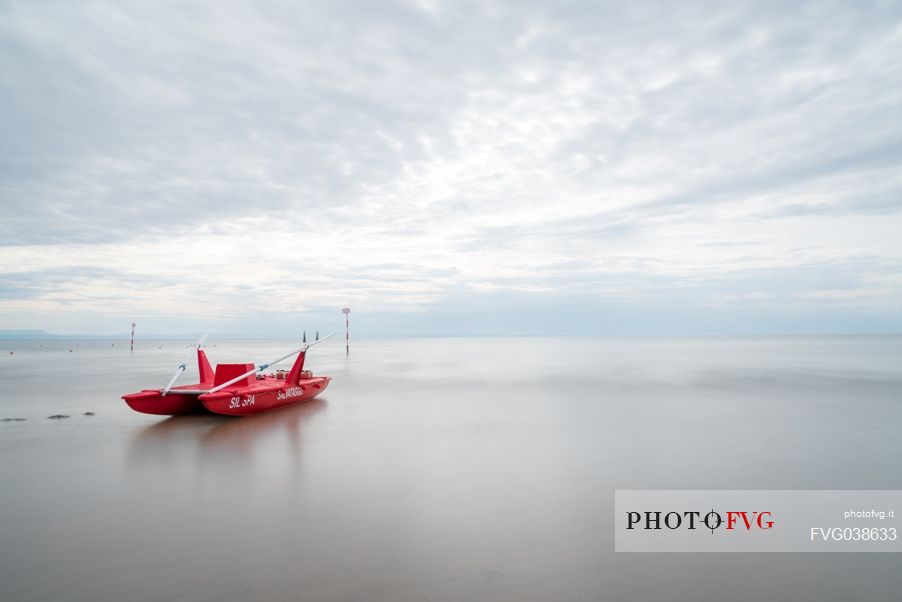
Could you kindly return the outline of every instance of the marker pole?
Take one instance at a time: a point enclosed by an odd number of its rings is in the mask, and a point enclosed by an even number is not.
[[[345,316],[346,325],[346,356],[349,355],[349,321],[350,307],[343,307],[342,311]]]

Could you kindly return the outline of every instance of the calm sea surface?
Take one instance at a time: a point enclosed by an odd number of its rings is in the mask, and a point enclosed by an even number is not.
[[[123,342],[0,342],[0,418],[27,419],[0,423],[0,599],[5,601],[282,600],[466,601],[661,600],[899,600],[902,596],[902,558],[892,554],[615,554],[612,529],[614,489],[902,489],[902,336],[878,337],[702,338],[536,338],[359,340],[347,359],[340,343],[330,341],[310,351],[307,367],[335,378],[323,397],[303,405],[253,417],[157,417],[133,413],[118,397],[124,393],[164,385],[186,352],[186,341],[142,342],[133,354]],[[297,345],[290,341],[210,341],[206,350],[212,362],[267,362]],[[179,383],[194,382],[195,365]]]

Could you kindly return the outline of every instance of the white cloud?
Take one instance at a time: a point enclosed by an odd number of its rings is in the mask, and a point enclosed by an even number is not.
[[[9,2],[0,7],[0,131],[6,141],[0,171],[0,328],[33,327],[72,331],[89,321],[92,328],[111,330],[126,316],[155,316],[161,328],[192,320],[234,324],[252,316],[325,312],[349,301],[379,316],[494,311],[496,300],[543,308],[535,317],[573,304],[639,306],[656,300],[695,312],[725,307],[751,312],[833,311],[839,299],[848,310],[835,329],[899,328],[902,251],[895,238],[902,229],[902,123],[897,118],[902,92],[902,17],[892,6],[670,3],[393,3],[247,3],[122,5]]]

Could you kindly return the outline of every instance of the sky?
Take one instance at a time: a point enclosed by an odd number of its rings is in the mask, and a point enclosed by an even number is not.
[[[0,329],[42,329],[61,334],[126,334],[133,319],[143,334],[214,332],[269,336],[342,326],[341,306],[351,305],[352,330],[362,335],[694,335],[871,333],[902,332],[902,9],[898,2],[663,2],[541,1],[106,2],[0,0]]]

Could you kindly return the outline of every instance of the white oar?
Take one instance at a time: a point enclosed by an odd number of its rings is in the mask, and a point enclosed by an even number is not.
[[[165,388],[161,391],[161,396],[165,396],[170,390],[179,376],[187,370],[187,364],[191,357],[194,349],[199,347],[206,339],[208,335],[204,334],[192,348],[189,352],[185,359],[177,368],[175,373]]]
[[[334,335],[334,332],[313,342],[305,345],[271,362],[262,364],[255,368],[231,380],[221,384],[209,390],[208,393],[215,393],[236,383],[249,376],[265,370],[265,369],[299,353],[306,350],[310,347],[319,343]]]

